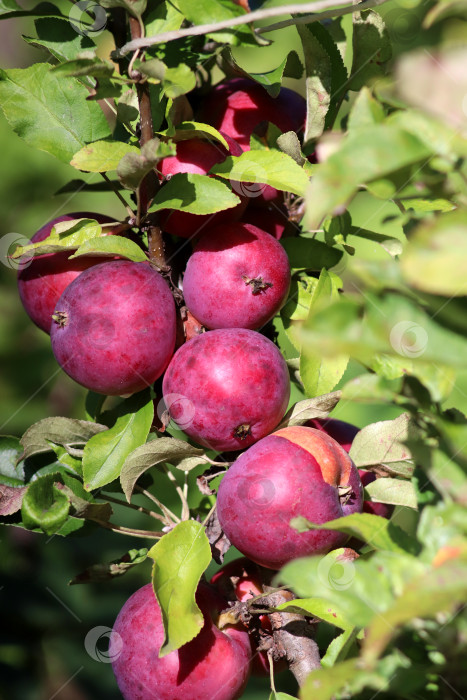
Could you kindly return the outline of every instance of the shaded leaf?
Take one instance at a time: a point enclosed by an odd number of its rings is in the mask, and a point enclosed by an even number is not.
[[[130,569],[146,560],[148,552],[147,548],[143,548],[138,550],[134,549],[131,550],[120,558],[109,563],[101,563],[90,566],[87,569],[70,580],[68,585],[72,585],[92,583],[98,583],[110,580],[115,577],[123,575]]]
[[[0,484],[12,487],[21,487],[25,480],[24,469],[24,462],[20,460],[23,450],[20,440],[16,437],[12,436],[0,436]]]
[[[21,509],[23,497],[28,487],[24,486],[8,486],[0,482],[0,516],[12,515]]]
[[[45,418],[34,424],[25,432],[20,441],[24,449],[23,460],[33,455],[52,451],[51,443],[62,446],[67,449],[79,446],[86,444],[91,437],[103,431],[107,431],[107,426],[86,421],[61,417]]]
[[[84,242],[100,235],[102,231],[101,225],[97,221],[90,219],[78,219],[69,221],[60,222],[53,227],[48,237],[41,241],[16,248],[12,256],[13,259],[17,259],[25,255],[29,257],[62,251],[66,248],[77,248]]]
[[[120,476],[121,487],[129,503],[138,478],[146,471],[157,464],[168,462],[175,465],[180,461],[183,461],[186,469],[186,458],[197,457],[201,458],[204,453],[203,449],[194,447],[184,441],[173,438],[165,437],[146,443],[135,449],[132,453],[128,455],[124,463]]]
[[[302,269],[319,271],[323,268],[329,269],[335,266],[341,259],[343,254],[342,250],[329,246],[322,242],[314,239],[300,236],[300,237],[287,238],[281,242],[288,255],[291,267],[294,269]]]
[[[305,145],[323,134],[326,122],[332,124],[336,115],[336,110],[340,102],[340,94],[347,81],[347,73],[339,50],[324,26],[318,23],[314,23],[309,25],[297,24],[297,28],[302,44],[305,60],[307,112],[304,140]]]
[[[130,189],[136,190],[147,173],[149,173],[157,164],[160,159],[175,154],[175,147],[171,144],[167,144],[154,137],[142,146],[140,153],[127,153],[120,161],[117,168],[117,174],[122,184],[126,187]]]
[[[308,421],[314,418],[326,418],[339,402],[341,395],[341,391],[336,391],[331,393],[300,401],[290,408],[279,425],[277,426],[276,430],[291,426],[303,425]]]

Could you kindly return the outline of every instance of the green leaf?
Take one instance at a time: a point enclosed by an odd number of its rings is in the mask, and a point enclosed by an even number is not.
[[[121,159],[127,154],[134,153],[138,154],[140,150],[136,147],[119,141],[97,141],[75,152],[69,163],[79,170],[87,172],[104,172],[116,170]]]
[[[380,551],[373,554],[371,558],[359,558],[352,560],[342,558],[342,549],[332,551],[326,555],[296,559],[285,566],[275,579],[291,588],[299,598],[317,597],[328,601],[331,607],[335,606],[350,624],[358,628],[366,627],[373,619],[379,618],[384,619],[385,611],[393,605],[394,600],[409,582],[426,572],[426,566],[416,558],[401,552]]]
[[[282,611],[285,610],[315,617],[330,624],[345,630],[353,629],[353,625],[347,620],[337,606],[331,605],[326,599],[315,597],[317,598],[299,598],[282,604],[277,609]]]
[[[139,62],[137,65],[138,70],[149,77],[151,79],[161,83],[164,94],[170,99],[172,99],[192,91],[196,85],[196,78],[195,74],[188,65],[181,63],[175,67],[169,67],[158,58],[154,58],[144,62]]]
[[[379,233],[355,226],[349,226],[348,235],[352,235],[372,241],[377,243],[392,256],[401,255],[403,248],[402,242],[398,239],[388,235]]]
[[[292,696],[286,693],[280,692],[272,691],[269,697],[269,700],[297,700],[295,696]]]
[[[51,68],[54,73],[59,75],[79,77],[86,76],[90,76],[98,78],[103,78],[112,76],[115,70],[115,65],[109,61],[101,59],[97,57],[91,58],[78,58],[66,61],[56,65]]]
[[[10,436],[0,436],[0,483],[12,487],[22,486],[25,480],[24,469],[24,461],[20,461],[23,450],[20,440],[16,437]]]
[[[114,8],[123,8],[127,12],[134,17],[139,18],[144,12],[146,8],[147,4],[147,0],[100,0],[99,3],[101,6],[107,9]]]
[[[275,98],[279,95],[282,84],[283,77],[292,77],[296,79],[300,79],[303,73],[303,66],[296,51],[291,50],[278,67],[270,71],[258,73],[248,73],[248,77],[262,85],[271,97]]]
[[[151,549],[148,554],[154,561],[152,580],[155,593],[161,609],[165,633],[165,638],[158,657],[162,657],[179,648],[197,636],[204,624],[203,616],[195,601],[195,594],[201,577],[211,560],[211,549],[203,525],[192,520],[179,523],[175,528],[164,536]]]
[[[151,441],[135,449],[126,459],[121,472],[120,479],[122,489],[129,503],[130,502],[134,487],[139,477],[150,468],[158,464],[167,462],[176,465],[178,461],[191,457],[198,457],[204,455],[204,449],[194,447],[184,441],[167,437]]]
[[[347,73],[339,50],[324,26],[318,23],[314,23],[309,25],[297,24],[297,30],[301,40],[305,58],[307,113],[304,141],[304,145],[321,136],[327,123],[332,125],[335,118],[340,101],[340,95],[347,81]]]
[[[292,269],[304,269],[308,270],[319,271],[323,268],[332,268],[342,259],[343,252],[337,248],[329,246],[322,242],[314,239],[300,236],[288,238],[280,241],[287,253],[290,263]]]
[[[12,12],[21,11],[22,9],[16,2],[15,0],[0,0],[0,15],[6,14]]]
[[[401,266],[405,279],[413,286],[423,291],[446,296],[467,296],[467,281],[465,273],[465,266],[467,259],[467,222],[465,211],[457,210],[441,215],[434,219],[428,219],[412,232],[407,246],[401,259]]]
[[[39,477],[29,485],[26,493],[23,498],[22,505],[22,518],[25,525],[28,529],[40,529],[48,535],[54,534],[60,529],[67,519],[69,511],[69,502],[66,496],[55,484],[60,475],[58,474],[48,474]]]
[[[190,22],[194,24],[217,23],[245,14],[245,10],[233,1],[229,0],[199,0],[195,3],[191,0],[175,0],[174,4],[186,18]],[[244,33],[252,33],[247,25],[240,25],[233,28],[205,35],[220,43],[239,43],[238,38],[235,42],[235,37]]]
[[[48,18],[38,18],[34,23],[36,31],[37,37],[24,37],[25,41],[35,46],[43,47],[48,50],[53,57],[60,61],[68,61],[73,59],[82,51],[95,48],[94,42],[90,39],[89,35],[84,35],[77,32],[74,28],[68,17],[58,18],[46,17]]]
[[[329,392],[335,387],[343,375],[348,364],[349,359],[348,355],[337,355],[333,357],[324,358],[309,345],[305,344],[301,349],[300,358],[300,376],[307,395],[312,397]],[[335,278],[323,268],[317,285],[313,291],[308,316],[304,323],[305,331],[312,323],[313,315],[316,309],[325,304],[330,300],[339,298],[338,285]]]
[[[369,425],[360,430],[353,440],[350,452],[350,456],[358,468],[368,468],[373,466],[386,465],[390,471],[392,463],[411,462],[411,456],[409,448],[404,443],[410,439],[416,438],[417,433],[409,415],[405,413],[395,419],[388,421],[380,421]]]
[[[418,508],[416,491],[412,483],[405,480],[389,478],[380,478],[368,484],[365,488],[365,499],[369,496],[371,501],[409,507],[417,510]]]
[[[92,583],[98,583],[111,580],[116,577],[123,575],[132,568],[145,561],[149,551],[145,548],[137,550],[133,549],[118,559],[108,563],[101,563],[90,566],[71,580],[68,585],[72,585]]]
[[[123,401],[118,407],[118,416],[113,426],[107,430],[91,438],[85,445],[83,457],[83,474],[85,490],[89,491],[105,485],[117,478],[126,459],[131,452],[146,441],[154,415],[154,407],[148,391],[144,390]]]
[[[276,140],[277,146],[280,150],[290,156],[301,168],[307,162],[304,156],[302,155],[300,142],[297,135],[293,130],[280,135]]]
[[[167,156],[174,155],[176,150],[174,145],[165,143],[156,138],[146,141],[139,153],[129,153],[125,154],[119,163],[117,169],[117,174],[121,183],[126,187],[130,189],[136,190],[145,176],[156,166],[159,160]]]
[[[167,0],[159,3],[155,7],[149,8],[145,16],[144,22],[147,36],[154,36],[169,31],[178,30],[184,19],[183,15],[172,3]]]
[[[14,259],[21,258],[24,254],[29,257],[63,251],[63,249],[72,249],[77,248],[84,242],[90,239],[93,239],[102,233],[102,227],[97,221],[90,219],[78,219],[68,221],[60,222],[53,227],[49,236],[45,239],[36,243],[20,246],[16,249],[11,257]]]
[[[50,64],[38,63],[24,69],[0,70],[0,100],[5,116],[15,132],[31,146],[46,151],[68,164],[73,155],[87,143],[110,136],[110,128],[99,105],[86,99],[88,91],[78,80],[62,78],[50,72]]]
[[[382,17],[378,12],[368,10],[366,11],[353,13],[353,59],[349,85],[351,90],[359,90],[366,84],[384,75],[384,71],[381,65],[388,61],[392,55],[392,45]]]
[[[304,170],[288,155],[279,151],[271,150],[255,150],[244,152],[240,157],[229,156],[221,163],[214,165],[210,172],[217,175],[228,179],[232,182],[241,182],[267,184],[279,190],[290,192],[303,197],[309,184],[309,179]]]
[[[300,690],[300,700],[333,700],[338,692],[342,690],[345,686],[359,674],[358,663],[356,659],[351,659],[330,668],[325,668],[313,671],[306,679],[304,684]]]
[[[413,621],[414,618],[431,618],[442,612],[453,612],[460,605],[465,605],[467,598],[467,562],[451,560],[432,570],[410,582],[400,596],[389,609],[385,611],[384,618],[375,617],[366,634],[363,647],[363,659],[371,664],[380,656],[400,627]]]
[[[234,207],[241,201],[228,187],[215,179],[205,175],[186,173],[177,173],[160,188],[150,207],[150,211],[158,211],[166,209],[174,209],[200,215],[210,214]]]
[[[175,142],[203,137],[206,135],[213,137],[217,141],[218,141],[228,150],[229,148],[228,143],[219,131],[210,125],[200,122],[190,121],[186,121],[176,125],[176,129],[173,134],[171,129],[166,129],[165,131],[157,132],[161,135],[168,136]]]
[[[376,515],[365,513],[355,513],[319,525],[311,523],[301,516],[291,520],[290,525],[300,532],[305,532],[309,530],[328,530],[339,531],[362,540],[369,544],[373,549],[401,553],[412,553],[418,550],[417,542],[392,522]]]
[[[70,256],[70,259],[85,255],[90,255],[97,256],[102,255],[103,257],[118,256],[137,262],[143,262],[147,261],[147,257],[143,250],[134,242],[121,236],[113,235],[104,237],[94,238],[83,243],[74,254]]]
[[[24,449],[23,460],[33,455],[53,451],[51,444],[63,446],[68,451],[78,446],[84,445],[93,436],[108,429],[105,425],[80,420],[61,417],[55,417],[51,418],[46,418],[34,424],[25,432],[20,441]]]
[[[325,655],[321,658],[321,663],[324,668],[329,668],[338,662],[343,661],[347,656],[359,633],[358,629],[354,627],[347,629],[337,637],[332,640],[327,649]]]
[[[371,94],[370,90],[365,86],[359,92],[353,104],[349,115],[348,126],[349,131],[354,131],[358,129],[365,129],[370,126],[380,123],[384,120],[385,114],[383,106]]]
[[[336,391],[331,393],[300,401],[292,406],[286,414],[279,425],[277,426],[276,430],[291,426],[303,425],[308,421],[314,418],[326,418],[339,402],[341,395],[341,391]]]
[[[319,165],[308,189],[306,197],[307,207],[305,222],[310,229],[317,229],[325,216],[330,216],[349,202],[362,184],[375,180],[409,165],[429,158],[431,150],[417,138],[401,129],[385,123],[370,126],[364,131],[351,132],[341,143],[338,149],[329,156],[327,160]]]
[[[423,28],[428,29],[435,23],[447,17],[463,15],[465,18],[467,10],[464,0],[439,0],[434,6],[433,5],[423,19]]]

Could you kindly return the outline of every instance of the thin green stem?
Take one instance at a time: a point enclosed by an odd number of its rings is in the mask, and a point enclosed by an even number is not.
[[[149,499],[155,503],[164,515],[170,519],[174,524],[181,522],[180,518],[177,516],[161,502],[155,496],[145,489],[136,484],[135,490],[145,495]]]
[[[107,494],[100,494],[99,498],[106,500],[117,505],[141,512],[153,518],[166,524],[166,518],[159,514],[145,508],[132,503],[129,503],[113,497]]]

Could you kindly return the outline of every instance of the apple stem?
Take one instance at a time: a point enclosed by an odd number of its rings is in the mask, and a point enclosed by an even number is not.
[[[120,526],[113,523],[107,521],[103,521],[96,518],[87,518],[104,528],[122,534],[130,536],[151,539],[159,539],[165,533],[161,532],[142,530]]]
[[[188,503],[187,498],[183,489],[179,486],[175,477],[169,469],[169,468],[164,465],[163,469],[169,479],[174,485],[182,504],[182,509],[181,520],[183,521],[188,520],[190,515],[190,511]]]
[[[152,494],[148,491],[136,484],[135,490],[141,493],[156,504],[158,507],[167,518],[172,521],[173,524],[178,524],[181,520],[169,509]]]
[[[171,525],[174,523],[167,522],[167,518],[155,512],[145,508],[141,506],[138,506],[132,503],[128,503],[119,499],[113,497],[107,494],[101,493],[99,497],[109,502],[144,513],[157,520],[161,522],[165,525]]]
[[[148,82],[136,81],[136,88],[139,106],[141,131],[140,140],[140,146],[143,146],[154,137],[154,132],[152,119],[151,102]],[[157,215],[153,215],[148,231],[149,258],[160,270],[167,271],[168,267],[165,254],[165,247],[161,228],[157,224]],[[145,218],[150,204],[160,186],[159,179],[153,169],[143,179],[138,189],[137,198],[138,209],[137,220],[137,226]],[[130,16],[129,20],[132,39],[142,39],[144,27],[137,18]],[[136,58],[138,51],[134,55],[132,60]],[[134,77],[134,73],[130,77]]]

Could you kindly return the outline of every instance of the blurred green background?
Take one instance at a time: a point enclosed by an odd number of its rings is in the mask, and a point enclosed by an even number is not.
[[[68,587],[67,581],[93,563],[115,560],[131,548],[145,546],[145,541],[93,530],[91,539],[84,536],[62,539],[58,536],[48,537],[15,529],[2,528],[0,545],[0,697],[9,700],[112,700],[121,699],[109,664],[99,660],[99,651],[105,652],[107,639],[104,634],[97,647],[91,639],[91,655],[85,648],[86,635],[99,626],[110,628],[120,607],[135,589],[149,580],[150,564],[146,563],[122,577],[106,584]],[[84,391],[58,369],[52,354],[48,337],[32,325],[22,308],[17,295],[15,270],[1,264],[0,269],[0,425],[2,434],[21,435],[33,422],[52,415],[83,417]],[[12,233],[29,238],[47,221],[61,214],[81,210],[96,211],[120,218],[125,216],[125,210],[113,194],[53,195],[76,175],[74,168],[60,163],[47,154],[33,150],[12,133],[4,118],[0,115],[0,207],[1,237]],[[387,18],[397,53],[436,37],[424,37],[420,29],[421,5],[415,0],[401,0],[383,6],[380,11]],[[0,67],[26,67],[32,62],[44,60],[44,53],[21,41],[20,34],[33,35],[33,20],[17,19],[0,22]],[[275,44],[262,50],[260,62],[257,50],[237,52],[237,57],[256,71],[275,67],[292,47],[299,51],[297,34],[292,27],[274,35]],[[402,231],[384,219],[396,210],[393,204],[378,205],[363,194],[352,205],[353,223],[402,237]],[[379,419],[392,418],[399,412],[388,407],[347,404],[338,407],[338,416],[361,426]],[[150,528],[147,518],[117,507],[115,520],[122,524]],[[268,682],[253,680],[244,696],[246,700],[268,698]],[[458,387],[448,403],[467,409],[466,383]],[[278,689],[295,693],[295,684],[286,673],[278,679]],[[371,257],[385,255],[380,248],[368,243],[358,253]],[[352,365],[344,377],[344,382],[362,370]],[[89,182],[98,181],[98,176],[90,175]],[[104,32],[102,42],[110,41]],[[229,551],[228,560],[236,555]]]

